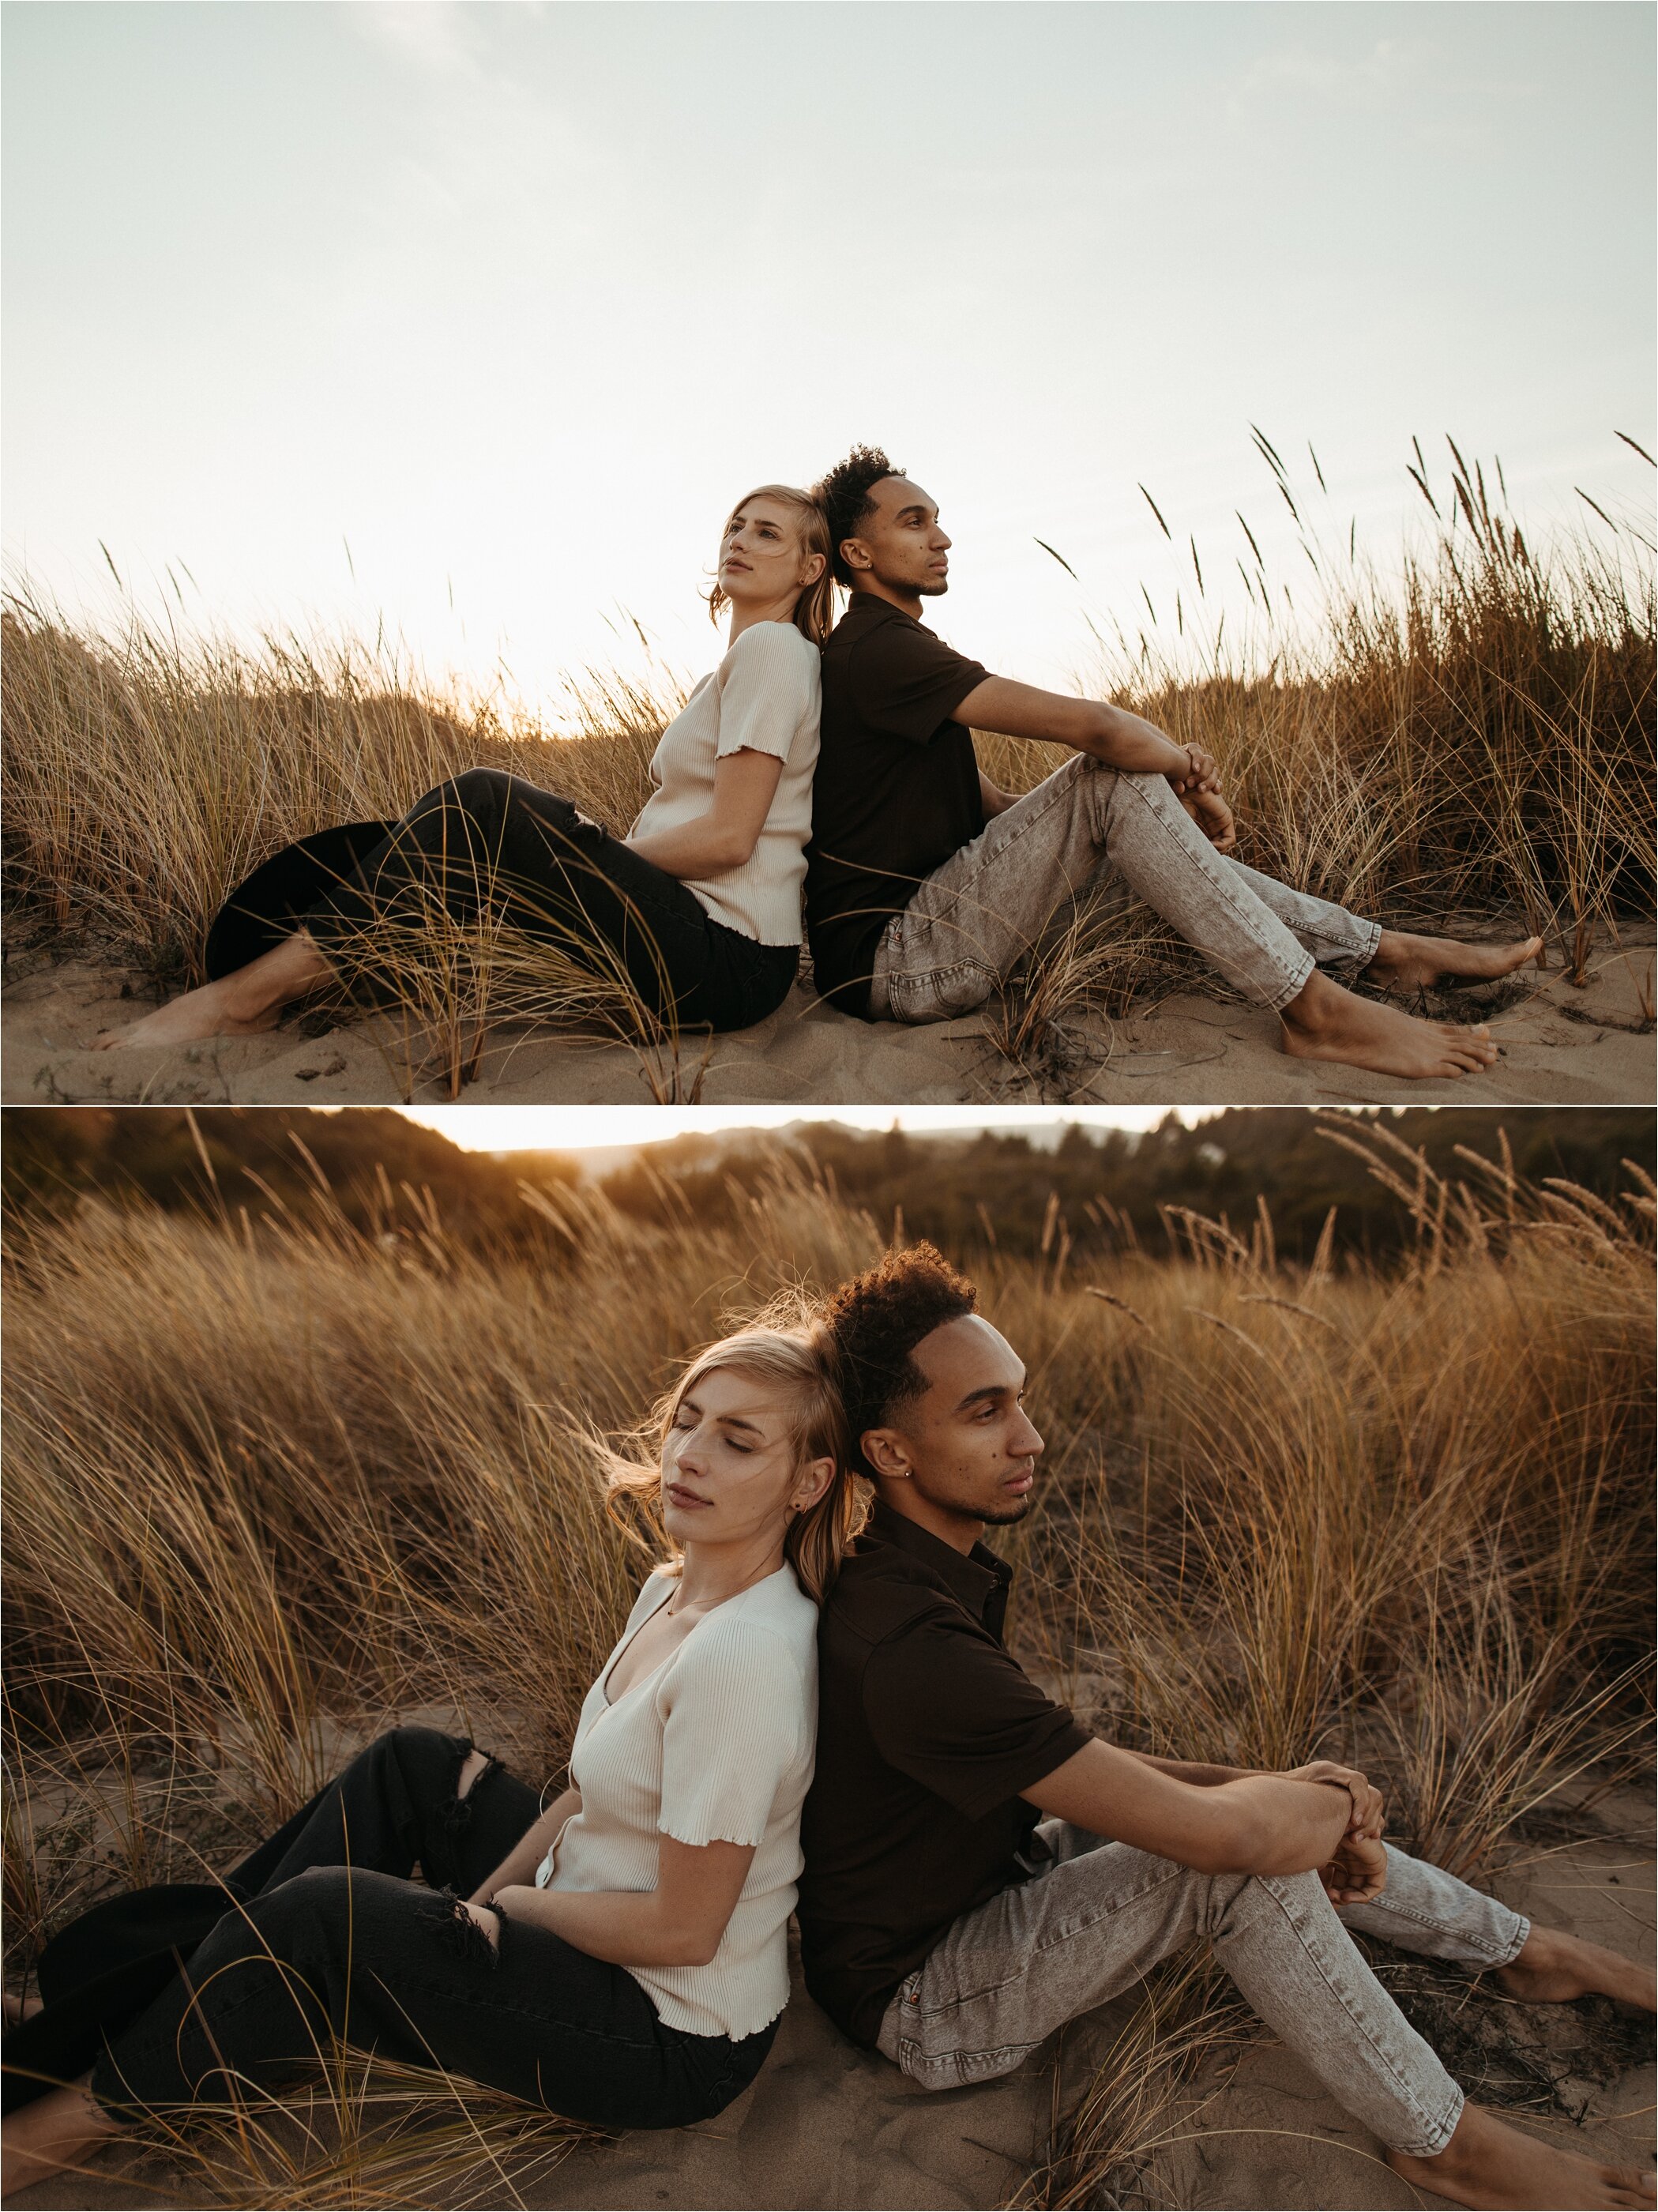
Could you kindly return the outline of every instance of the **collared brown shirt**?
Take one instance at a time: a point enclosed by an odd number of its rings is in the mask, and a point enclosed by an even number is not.
[[[1029,1875],[1037,1808],[1017,1796],[1091,1741],[1068,1711],[1043,1694],[1002,1647],[1011,1569],[980,1544],[965,1556],[878,1503],[868,1532],[843,1565],[820,1610],[817,1761],[801,1826],[805,1864],[797,1905],[810,1994],[855,2042],[873,2048],[889,1999],[955,1919]]]
[[[820,749],[814,776],[812,836],[807,850],[806,918],[817,989],[844,1011],[869,1018],[869,989],[877,945],[890,917],[907,907],[920,882],[985,828],[976,759],[969,731],[951,719],[952,712],[988,674],[982,665],[955,652],[930,629],[878,595],[856,592],[823,650]]]

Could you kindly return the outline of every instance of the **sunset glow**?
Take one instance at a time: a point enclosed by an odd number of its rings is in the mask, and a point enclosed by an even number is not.
[[[9,563],[72,611],[112,618],[125,586],[181,626],[378,634],[439,676],[557,709],[562,677],[589,661],[639,661],[635,616],[674,672],[700,673],[715,652],[700,594],[723,514],[750,483],[813,478],[856,440],[881,442],[937,496],[957,545],[943,630],[999,672],[1068,684],[1100,667],[1093,630],[1236,635],[1254,615],[1236,569],[1248,522],[1272,569],[1274,610],[1316,589],[1250,426],[1276,441],[1309,528],[1345,550],[1351,526],[1387,561],[1426,510],[1406,472],[1415,434],[1443,491],[1449,433],[1504,475],[1527,527],[1600,526],[1575,487],[1614,513],[1649,499],[1649,475],[1614,432],[1653,443],[1652,11],[1621,5],[683,5],[91,3],[6,9],[4,545]]]

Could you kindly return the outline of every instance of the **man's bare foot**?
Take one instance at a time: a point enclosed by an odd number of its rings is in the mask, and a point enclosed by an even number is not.
[[[1472,943],[1384,930],[1371,963],[1363,972],[1369,981],[1391,990],[1429,987],[1443,976],[1483,980],[1497,979],[1535,959],[1544,948],[1540,935],[1506,944]]]
[[[32,2017],[42,2008],[42,2002],[39,1996],[22,1998],[10,1992],[0,1993],[0,2016],[6,2027],[15,2027]]]
[[[1628,1960],[1611,1949],[1561,1932],[1533,1926],[1515,1960],[1497,1971],[1497,1978],[1509,1992],[1525,2002],[1566,2002],[1586,1994],[1600,1994],[1650,2010],[1658,2009],[1658,1988],[1653,1968]]]
[[[1335,1061],[1406,1079],[1454,1079],[1489,1068],[1498,1058],[1498,1048],[1484,1026],[1470,1027],[1428,1021],[1347,992],[1315,969],[1297,997],[1280,1011],[1285,1051],[1293,1056]]]
[[[275,1027],[280,1017],[281,1007],[274,1005],[251,1019],[231,1012],[225,985],[217,981],[186,993],[140,1019],[100,1035],[94,1048],[101,1051],[136,1046],[174,1047],[216,1036],[257,1034]]]
[[[1388,2150],[1387,2163],[1410,2183],[1479,2212],[1597,2212],[1599,2208],[1649,2208],[1655,2203],[1654,2172],[1606,2166],[1515,2130],[1479,2108],[1467,2105],[1445,2152],[1429,2159]]]

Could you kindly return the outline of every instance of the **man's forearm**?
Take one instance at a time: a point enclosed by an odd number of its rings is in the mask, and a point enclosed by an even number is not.
[[[1145,718],[1104,702],[1094,702],[1097,721],[1090,740],[1079,748],[1111,766],[1135,773],[1155,773],[1171,777],[1185,777],[1189,769],[1188,754]]]
[[[1260,1875],[1297,1875],[1322,1867],[1333,1858],[1346,1833],[1353,1807],[1346,1790],[1280,1774],[1248,1773],[1222,1785],[1242,1840],[1238,1870]]]
[[[470,1902],[484,1903],[497,1889],[522,1885],[532,1885],[537,1869],[567,1821],[580,1810],[580,1792],[568,1789],[530,1827],[483,1883],[473,1893]]]
[[[1195,1787],[1214,1787],[1241,1779],[1256,1771],[1206,1763],[1169,1759],[1130,1749],[1127,1754],[1143,1765]]]

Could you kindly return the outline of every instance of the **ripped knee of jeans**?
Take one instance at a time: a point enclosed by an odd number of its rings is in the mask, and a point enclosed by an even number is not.
[[[477,1790],[499,1764],[490,1756],[468,1743],[457,1762],[453,1790],[442,1807],[440,1816],[446,1840],[452,1854],[458,1849],[459,1842],[473,1818]]]
[[[447,1886],[434,1894],[433,1927],[448,1948],[460,1957],[483,1960],[493,1969],[499,1966],[507,1916],[501,1907],[492,1899],[478,1909],[494,1912],[497,1922],[497,1935],[494,1943],[476,1917],[472,1908]]]

